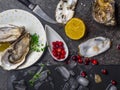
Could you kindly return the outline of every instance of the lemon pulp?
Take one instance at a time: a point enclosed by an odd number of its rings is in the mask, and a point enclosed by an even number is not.
[[[4,43],[0,43],[0,52],[4,51],[6,49],[10,46],[10,43],[6,42]]]
[[[85,33],[85,25],[83,21],[81,19],[77,18],[73,18],[69,21],[68,22],[65,27],[65,32],[66,34],[70,39],[77,40],[83,37]]]

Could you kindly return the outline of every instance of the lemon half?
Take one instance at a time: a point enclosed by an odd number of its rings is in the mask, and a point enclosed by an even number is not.
[[[77,40],[83,37],[85,33],[85,25],[83,21],[81,19],[77,18],[72,18],[72,19],[68,21],[65,27],[65,32],[66,34],[70,39]]]

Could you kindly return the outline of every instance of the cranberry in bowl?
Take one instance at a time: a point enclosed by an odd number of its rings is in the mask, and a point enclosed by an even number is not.
[[[47,40],[48,49],[52,57],[57,61],[62,61],[66,60],[66,59],[68,56],[68,51],[69,53],[68,48],[65,42],[59,34],[49,26],[47,25],[46,24],[45,28]]]

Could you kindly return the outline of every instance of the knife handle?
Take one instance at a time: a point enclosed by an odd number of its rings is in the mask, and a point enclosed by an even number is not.
[[[20,2],[28,7],[30,7],[28,6],[32,3],[28,0],[17,0]]]

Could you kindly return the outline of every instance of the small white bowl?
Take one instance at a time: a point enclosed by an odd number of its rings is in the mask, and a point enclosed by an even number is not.
[[[59,34],[48,25],[45,25],[45,28],[47,40],[48,49],[51,55],[55,60],[59,61],[63,61],[67,58],[69,53],[68,48],[65,42]],[[57,58],[53,56],[52,51],[52,49],[53,45],[52,47],[52,42],[56,42],[54,41],[62,41],[64,45],[64,48],[66,52],[66,54],[64,59],[57,59]]]

